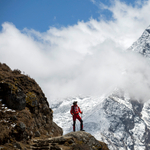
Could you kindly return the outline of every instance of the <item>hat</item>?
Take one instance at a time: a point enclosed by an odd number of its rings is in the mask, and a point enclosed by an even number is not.
[[[74,101],[73,104],[77,103],[77,101]]]

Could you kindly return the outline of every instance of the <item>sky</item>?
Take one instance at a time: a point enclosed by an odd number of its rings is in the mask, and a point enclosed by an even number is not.
[[[13,24],[15,24],[17,28],[21,30],[25,27],[29,29],[33,29],[32,28],[41,32],[44,32],[49,29],[50,26],[54,26],[58,27],[72,25],[76,24],[79,21],[88,21],[91,17],[95,19],[99,17],[100,12],[97,6],[92,4],[93,3],[89,0],[60,0],[43,0],[45,1],[39,0],[31,0],[33,1],[27,0],[1,0],[0,2],[0,6],[1,14],[0,12],[1,18],[0,23],[7,22],[13,22]],[[109,18],[109,12],[106,17]],[[103,1],[108,4],[109,2],[107,1]]]
[[[111,92],[116,87],[122,86],[126,90],[130,89],[133,96],[138,96],[137,99],[148,99],[150,96],[149,91],[149,86],[145,83],[149,83],[150,79],[145,79],[144,75],[150,73],[149,62],[141,56],[135,53],[125,51],[130,47],[142,34],[146,28],[150,25],[150,0],[129,1],[127,0],[122,1],[116,0],[55,0],[31,0],[0,0],[0,62],[5,63],[12,69],[20,69],[24,74],[28,74],[31,78],[35,79],[42,89],[51,104],[56,99],[76,96],[79,95],[101,95]],[[125,73],[126,69],[130,70],[128,74]],[[130,88],[136,86],[138,84],[137,88]],[[146,68],[144,72],[142,68]],[[133,73],[138,71],[138,74]],[[144,89],[141,93],[141,88]]]
[[[97,1],[95,0],[43,0],[45,1],[39,0],[0,0],[0,25],[4,22],[11,22],[20,30],[24,29],[25,27],[29,29],[33,29],[42,32],[44,32],[48,30],[50,26],[59,27],[72,25],[77,24],[78,21],[82,21],[86,22],[90,20],[90,18],[92,18],[98,20],[104,18],[107,20],[111,20],[112,18],[112,12],[106,9],[101,8],[100,4],[103,4],[107,6],[113,5],[114,1],[106,0]],[[123,2],[130,5],[135,5],[135,0],[124,0]]]

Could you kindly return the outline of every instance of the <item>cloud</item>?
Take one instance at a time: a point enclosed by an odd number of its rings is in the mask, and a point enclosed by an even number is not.
[[[148,76],[150,69],[148,61],[138,54],[134,54],[133,52],[128,52],[124,51],[141,35],[144,30],[150,23],[150,19],[148,15],[150,2],[150,0],[145,2],[139,8],[139,4],[134,6],[128,5],[119,1],[115,1],[113,5],[102,7],[112,12],[113,18],[109,21],[104,19],[96,20],[91,18],[88,22],[81,21],[72,26],[58,28],[52,27],[47,31],[43,33],[33,30],[24,29],[23,31],[18,30],[12,23],[5,22],[2,26],[2,30],[0,34],[0,59],[2,63],[6,63],[13,69],[19,69],[28,74],[37,81],[43,90],[50,103],[53,98],[81,95],[99,95],[110,92],[117,86],[121,86],[132,95],[140,99],[148,99],[150,95],[148,92],[150,80]]]
[[[91,1],[94,5],[96,2],[95,0],[91,0]]]

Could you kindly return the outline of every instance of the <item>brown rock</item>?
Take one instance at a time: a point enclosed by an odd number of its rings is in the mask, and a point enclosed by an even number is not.
[[[39,149],[44,149],[44,147],[48,148],[48,146],[50,150],[62,150],[60,149],[67,150],[109,150],[106,144],[97,140],[90,134],[82,131],[77,131],[79,132],[72,132],[63,136],[60,136],[47,139],[43,139],[32,141],[35,143],[31,146],[34,146],[34,149],[38,148]]]
[[[26,143],[29,140],[33,137],[34,137],[36,131],[40,132],[39,136],[43,137],[58,136],[62,135],[63,132],[61,128],[53,122],[53,113],[51,109],[49,106],[47,99],[39,86],[34,79],[31,78],[27,75],[21,74],[21,71],[17,69],[12,71],[6,64],[1,64],[0,62],[0,99],[2,99],[2,101],[0,101],[0,144],[5,144],[9,139],[9,141],[18,140]],[[53,132],[53,134],[49,135],[49,134]],[[9,111],[6,110],[9,108]]]

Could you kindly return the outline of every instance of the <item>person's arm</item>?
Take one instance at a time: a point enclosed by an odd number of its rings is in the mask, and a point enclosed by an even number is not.
[[[73,111],[73,107],[72,105],[70,112],[73,116],[74,115]]]
[[[81,107],[77,107],[79,108],[79,111],[82,115],[82,112],[80,108]]]

